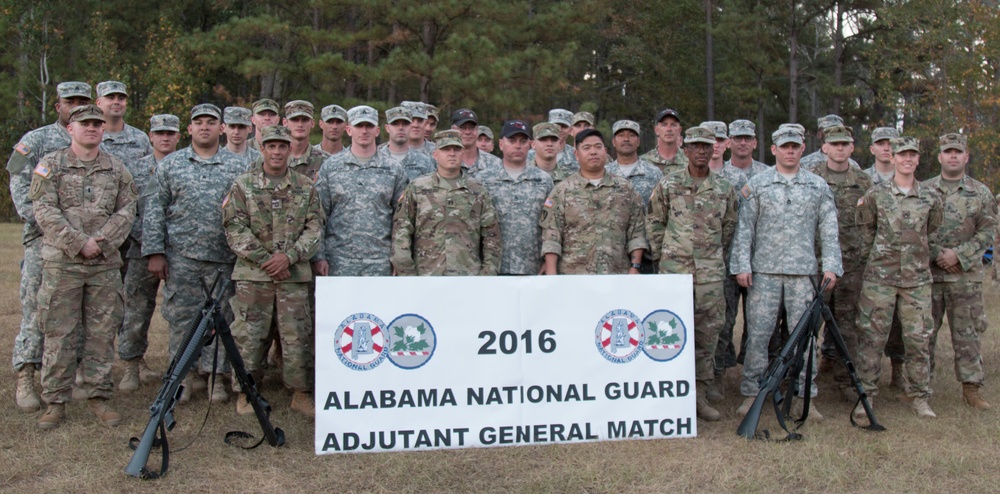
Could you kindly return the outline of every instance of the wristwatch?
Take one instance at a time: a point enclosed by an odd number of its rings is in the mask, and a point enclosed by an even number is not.
[[[631,262],[630,267],[639,270],[637,269],[641,269],[642,265],[641,263],[632,263]]]

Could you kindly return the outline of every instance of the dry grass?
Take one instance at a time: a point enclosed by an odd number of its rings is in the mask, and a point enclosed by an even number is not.
[[[736,436],[736,373],[728,375],[724,420],[716,424],[700,423],[698,439],[642,441],[412,453],[313,456],[312,423],[287,410],[290,396],[274,381],[265,382],[264,395],[276,406],[273,422],[287,432],[287,447],[240,451],[222,444],[224,432],[239,429],[257,433],[255,420],[236,416],[231,405],[213,408],[203,433],[188,450],[174,454],[167,478],[143,483],[121,472],[132,452],[125,446],[129,437],[141,433],[149,416],[146,409],[157,391],[154,385],[145,385],[135,396],[116,395],[115,404],[126,418],[118,429],[105,429],[79,404],[70,405],[68,422],[54,431],[42,432],[34,426],[40,413],[22,414],[13,403],[14,374],[8,364],[0,367],[0,490],[15,492],[117,492],[121,491],[232,492],[326,491],[331,492],[666,492],[994,492],[1000,476],[988,462],[1000,455],[1000,412],[979,413],[964,407],[951,369],[952,351],[946,336],[938,352],[941,366],[933,386],[937,393],[931,402],[940,419],[921,422],[902,404],[880,399],[877,410],[888,431],[877,435],[852,428],[848,422],[849,405],[822,391],[818,404],[828,421],[805,427],[805,440],[794,444],[749,442]],[[9,356],[20,318],[18,298],[19,225],[2,224],[0,230],[0,354]],[[202,398],[177,412],[178,426],[170,436],[175,449],[191,441],[208,405]],[[157,314],[151,333],[150,365],[161,370],[166,366],[166,325]],[[997,382],[998,344],[990,331],[984,347],[989,383]],[[1000,299],[991,287],[988,299],[993,326],[1000,326]],[[1000,405],[1000,397],[988,387],[985,396]],[[772,419],[765,427],[777,429]]]

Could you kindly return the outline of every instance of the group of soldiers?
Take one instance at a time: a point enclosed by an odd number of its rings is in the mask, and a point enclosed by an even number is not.
[[[47,405],[38,427],[55,428],[64,420],[68,401],[81,398],[106,426],[118,425],[122,416],[110,407],[115,339],[124,373],[118,390],[128,393],[158,376],[144,363],[148,330],[161,281],[171,357],[201,310],[207,290],[221,275],[233,280],[224,309],[247,369],[259,383],[269,360],[279,367],[294,410],[311,417],[315,276],[620,274],[681,273],[694,276],[697,417],[713,422],[722,416],[713,406],[724,398],[716,381],[725,369],[743,363],[741,414],[748,409],[785,321],[798,321],[819,277],[829,281],[828,295],[869,394],[876,394],[882,350],[894,355],[894,380],[920,416],[933,417],[929,403],[934,341],[947,312],[965,401],[976,408],[990,407],[979,393],[984,380],[978,337],[985,330],[980,257],[996,233],[997,202],[984,185],[965,175],[968,153],[966,137],[951,133],[941,137],[941,176],[919,184],[912,177],[920,156],[917,141],[886,127],[873,131],[871,148],[877,164],[863,172],[852,159],[854,133],[834,114],[818,121],[823,150],[803,158],[805,128],[786,123],[772,134],[774,167],[751,159],[758,139],[752,121],[706,122],[683,130],[679,113],[668,108],[655,115],[656,148],[639,155],[640,123],[628,119],[614,122],[610,139],[614,160],[592,114],[553,109],[544,123],[505,122],[496,141],[503,158],[491,154],[495,137],[470,108],[453,111],[449,129],[437,132],[439,109],[423,102],[405,102],[384,112],[384,125],[374,107],[329,105],[320,110],[321,143],[309,145],[316,112],[308,101],[256,101],[250,109],[199,104],[192,108],[187,129],[192,144],[177,151],[181,119],[172,115],[153,115],[148,134],[123,123],[129,94],[124,83],[108,81],[97,84],[94,105],[86,82],[58,84],[57,122],[25,134],[7,162],[14,204],[25,223],[21,291],[23,319],[14,350],[17,406],[29,412]],[[207,347],[183,388],[182,403],[204,389],[210,401],[227,402],[225,350]],[[732,334],[741,297],[747,321],[738,358]],[[848,396],[845,370],[825,365]],[[236,413],[252,413],[244,395],[238,395]],[[816,384],[799,382],[799,394],[816,394]],[[41,366],[41,400],[35,390],[34,373]]]

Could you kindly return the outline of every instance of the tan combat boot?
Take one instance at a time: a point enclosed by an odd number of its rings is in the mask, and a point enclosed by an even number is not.
[[[300,413],[310,418],[315,418],[315,410],[312,397],[310,393],[299,391],[295,391],[292,398],[291,405],[291,409]]]
[[[241,416],[250,414],[254,413],[254,409],[247,399],[247,395],[241,392],[238,396],[236,406],[236,413]]]
[[[721,414],[714,408],[710,405],[707,396],[708,389],[711,385],[704,381],[697,381],[696,404],[696,413],[698,417],[704,420],[712,422],[717,421],[721,419]]]
[[[143,357],[138,358],[139,378],[141,382],[154,382],[162,379],[162,375],[154,371],[149,368]]]
[[[823,422],[825,418],[817,409],[815,405],[817,399],[813,398],[810,401],[809,412],[807,420],[817,422]],[[804,399],[800,397],[794,397],[793,399],[792,414],[797,417],[801,417],[804,410]]]
[[[31,364],[27,364],[18,372],[18,376],[16,384],[16,404],[22,411],[29,412],[33,412],[39,410],[41,406],[39,397],[34,388],[34,366]]]
[[[208,393],[208,397],[211,402],[216,403],[223,403],[228,402],[229,396],[225,389],[223,374],[215,374],[214,382]]]
[[[105,399],[101,398],[92,398],[88,400],[88,410],[92,413],[105,425],[109,427],[114,427],[120,424],[122,417],[119,413],[108,406]]]
[[[125,393],[129,393],[138,389],[140,381],[139,363],[137,358],[136,359],[124,361],[124,373],[119,385],[119,390]]]
[[[39,428],[48,430],[49,429],[53,429],[59,426],[65,417],[65,405],[61,403],[49,404],[46,411],[38,420],[37,424]]]
[[[721,384],[723,379],[722,375],[716,375],[712,383],[707,385],[706,390],[706,399],[711,403],[720,403],[724,400],[724,396],[722,393],[722,388]]]
[[[962,383],[963,391],[963,397],[966,404],[971,407],[976,409],[983,410],[991,409],[991,405],[984,399],[982,397],[980,393],[980,386],[973,383]]]
[[[740,418],[745,417],[751,408],[755,400],[755,397],[745,397],[742,403],[736,411]]]
[[[204,390],[207,386],[204,379],[196,373],[191,373],[183,380],[183,389],[178,401],[179,404],[188,403],[193,395],[193,393]]]
[[[921,418],[936,418],[937,416],[930,407],[928,403],[926,398],[917,397],[912,400],[911,407],[916,414]]]

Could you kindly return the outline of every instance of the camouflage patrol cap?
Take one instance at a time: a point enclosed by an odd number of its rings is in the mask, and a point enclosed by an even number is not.
[[[68,121],[71,122],[69,123],[87,120],[97,120],[103,122],[105,122],[104,112],[97,106],[92,104],[78,106],[71,110]]]
[[[744,136],[748,136],[756,138],[756,129],[755,125],[752,121],[744,119],[741,119],[731,122],[728,127],[730,137]]]
[[[717,121],[707,121],[699,124],[700,127],[708,128],[714,131],[716,138],[727,139],[729,137],[727,132],[728,128],[725,122]]]
[[[171,114],[160,114],[150,117],[150,132],[169,131],[180,132],[179,122],[179,118]]]
[[[956,149],[966,153],[967,149],[967,139],[964,135],[957,133],[949,133],[939,137],[940,151],[943,152],[950,149]]]
[[[636,135],[640,135],[640,126],[637,122],[630,120],[619,120],[614,123],[612,127],[612,135],[617,135],[618,132],[624,130],[629,130],[633,131]]]
[[[528,139],[532,139],[531,130],[527,123],[521,120],[510,120],[505,122],[501,130],[501,137],[508,139],[518,134],[524,134]]]
[[[348,120],[347,111],[339,105],[333,104],[324,107],[321,112],[321,119],[325,122],[335,118],[345,122]]]
[[[791,128],[797,131],[801,134],[805,135],[805,129],[802,125],[795,123],[784,123],[779,125],[779,129]]]
[[[825,129],[824,134],[824,143],[830,143],[845,142],[852,143],[854,142],[853,133],[850,128],[838,125]]]
[[[595,125],[596,120],[593,114],[585,111],[581,111],[576,113],[572,116],[571,120],[572,126],[580,122],[588,122],[591,126]]]
[[[804,137],[803,132],[796,128],[797,124],[782,124],[772,135],[772,141],[775,146],[781,146],[787,143],[795,143],[800,145],[804,145]]]
[[[426,104],[421,102],[405,101],[400,103],[400,107],[407,109],[410,113],[411,118],[414,119],[418,118],[421,119],[426,119],[427,115]]]
[[[294,100],[286,103],[284,107],[285,118],[289,119],[300,116],[304,116],[313,119],[314,117],[314,107],[312,103],[302,100]]]
[[[563,109],[553,109],[549,111],[548,117],[548,121],[555,124],[559,125],[572,126],[572,121],[573,113],[567,110]]]
[[[486,136],[490,138],[491,140],[494,139],[494,135],[491,129],[487,126],[480,125],[479,127],[478,125],[478,132],[477,136]]]
[[[68,81],[70,82],[63,82],[57,85],[57,94],[59,98],[66,98],[81,97],[89,99],[92,99],[91,92],[91,86],[84,82]]]
[[[264,111],[272,111],[277,114],[279,113],[279,106],[277,102],[271,99],[265,99],[261,99],[253,103],[252,107],[252,111],[254,115],[258,114]]]
[[[423,108],[426,114],[428,119],[432,117],[436,120],[440,120],[439,115],[440,117],[440,111],[435,105],[425,103]]]
[[[434,139],[437,149],[443,149],[447,147],[457,147],[462,148],[461,135],[459,131],[451,129],[435,132]]]
[[[349,125],[353,126],[357,126],[363,123],[369,123],[375,126],[378,126],[378,111],[371,107],[365,105],[361,105],[352,108],[347,112]]]
[[[541,139],[547,137],[553,137],[558,139],[561,136],[559,125],[548,122],[544,122],[538,124],[533,127],[533,134],[536,139]]]
[[[390,124],[398,120],[404,120],[409,123],[412,122],[412,113],[406,108],[401,106],[389,109],[385,111],[386,118],[386,122]]]
[[[281,125],[272,125],[264,128],[261,132],[261,143],[263,144],[269,141],[277,140],[286,142],[290,144],[292,141],[289,128]]]
[[[222,113],[218,107],[212,104],[206,103],[196,105],[192,108],[191,115],[192,120],[200,116],[211,116],[217,119],[221,119],[221,113]]]
[[[913,151],[919,153],[919,140],[913,137],[897,137],[899,138],[894,138],[890,141],[892,149],[892,153],[895,154],[905,151]]]
[[[844,121],[841,117],[837,115],[832,114],[817,118],[817,125],[820,130],[824,130],[836,126],[844,126]]]
[[[899,138],[899,133],[897,129],[892,127],[879,127],[874,129],[871,136],[871,142],[874,143],[883,140],[888,139]]]
[[[716,145],[716,134],[715,130],[704,126],[698,126],[696,127],[691,127],[685,131],[684,144],[697,143],[703,143],[711,145]]]
[[[225,107],[223,114],[223,123],[230,125],[240,125],[251,126],[252,124],[250,120],[251,116],[251,110],[241,107]]]
[[[121,94],[128,96],[125,83],[117,81],[104,81],[97,84],[96,90],[98,97],[104,97],[113,94]]]

